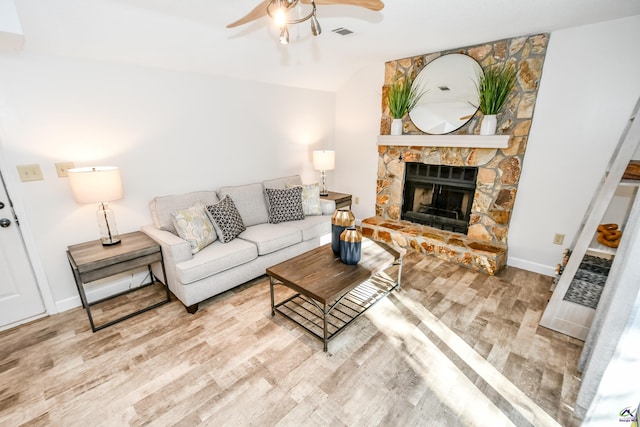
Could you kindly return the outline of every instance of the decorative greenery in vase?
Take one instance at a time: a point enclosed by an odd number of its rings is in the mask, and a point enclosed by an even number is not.
[[[400,80],[395,80],[388,89],[387,96],[388,106],[391,114],[394,119],[400,119],[415,107],[425,92],[417,92],[416,88],[412,87],[412,80],[407,78]]]
[[[501,111],[515,85],[517,70],[511,65],[503,65],[493,65],[484,70],[484,74],[479,77],[478,89],[479,101],[479,109],[485,115],[496,115]]]

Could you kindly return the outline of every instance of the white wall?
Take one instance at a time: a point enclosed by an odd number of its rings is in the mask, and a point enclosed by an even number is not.
[[[509,264],[553,275],[552,267],[560,261],[562,251],[571,245],[587,207],[640,94],[640,56],[636,54],[640,37],[640,16],[558,31],[551,34],[523,168],[509,233]],[[554,233],[566,234],[564,246],[552,245]]]
[[[14,0],[0,0],[0,50],[18,50],[22,48],[24,44],[24,37],[22,28],[15,5]]]
[[[378,158],[377,143],[377,136],[380,132],[381,104],[381,94],[384,77],[384,63],[361,70],[355,75],[336,94],[336,169],[334,173],[335,190],[341,192],[352,194],[354,204],[357,197],[360,203],[352,205],[352,209],[357,221],[375,215],[376,187]]]
[[[640,55],[636,54],[640,31],[640,16],[554,32],[551,34],[529,140],[509,233],[509,265],[551,275],[565,247],[569,247],[602,172],[640,94]],[[376,144],[381,114],[381,90],[384,80],[384,64],[362,70],[337,92],[336,145],[338,166],[334,176],[338,190],[359,195],[361,204],[354,207],[355,216],[360,219],[375,215],[375,183],[378,157]],[[627,213],[623,195],[614,202],[626,212],[608,212],[609,218],[616,219]],[[567,235],[563,246],[552,245],[555,232]]]
[[[65,252],[68,245],[98,238],[95,210],[97,206],[75,204],[66,179],[57,177],[54,162],[72,161],[78,166],[113,164],[121,168],[125,197],[110,204],[115,213],[120,233],[133,231],[150,222],[148,203],[154,196],[217,188],[223,185],[248,183],[291,174],[301,174],[304,182],[318,182],[318,174],[311,167],[311,150],[334,147],[335,97],[334,93],[296,89],[257,83],[110,63],[74,60],[48,56],[0,53],[0,154],[7,169],[3,171],[19,212],[25,212],[20,222],[29,229],[58,309],[64,309],[80,304]],[[15,165],[39,163],[44,176],[44,181],[20,182]]]

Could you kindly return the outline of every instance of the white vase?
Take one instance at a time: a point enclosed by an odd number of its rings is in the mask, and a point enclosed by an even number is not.
[[[495,135],[497,126],[497,119],[496,115],[484,115],[482,119],[480,130],[480,135]]]
[[[403,126],[402,119],[393,119],[391,125],[390,135],[402,135],[403,130]]]

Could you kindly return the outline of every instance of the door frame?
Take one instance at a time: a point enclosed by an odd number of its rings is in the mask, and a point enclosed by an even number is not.
[[[0,140],[0,173],[4,181],[5,189],[10,200],[14,213],[18,218],[20,224],[18,228],[25,246],[27,256],[30,262],[45,309],[45,314],[36,316],[32,318],[23,319],[12,324],[7,325],[1,329],[7,329],[47,315],[57,314],[58,310],[46,275],[37,251],[34,237],[27,219],[26,211],[24,210],[20,194],[19,188],[15,179],[16,174],[7,173],[8,170],[3,153],[2,142]]]

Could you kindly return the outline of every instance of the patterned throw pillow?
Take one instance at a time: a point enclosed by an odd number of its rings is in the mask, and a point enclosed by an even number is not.
[[[302,187],[295,187],[290,189],[273,189],[269,188],[265,189],[269,203],[269,223],[278,223],[287,221],[300,220],[305,218],[302,203]]]
[[[191,207],[186,209],[182,209],[171,213],[174,226],[179,236],[188,242],[191,246],[192,255],[196,253],[216,240],[217,236],[212,223],[206,213],[204,203],[198,202]]]
[[[320,185],[317,183],[313,184],[309,184],[300,186],[295,184],[287,184],[287,189],[298,187],[302,187],[302,204],[305,217],[306,216],[318,215],[322,215],[322,208],[320,200]]]
[[[207,211],[219,238],[222,243],[226,243],[229,242],[246,229],[241,217],[234,203],[229,195],[225,195],[225,197],[217,203],[206,207]]]

